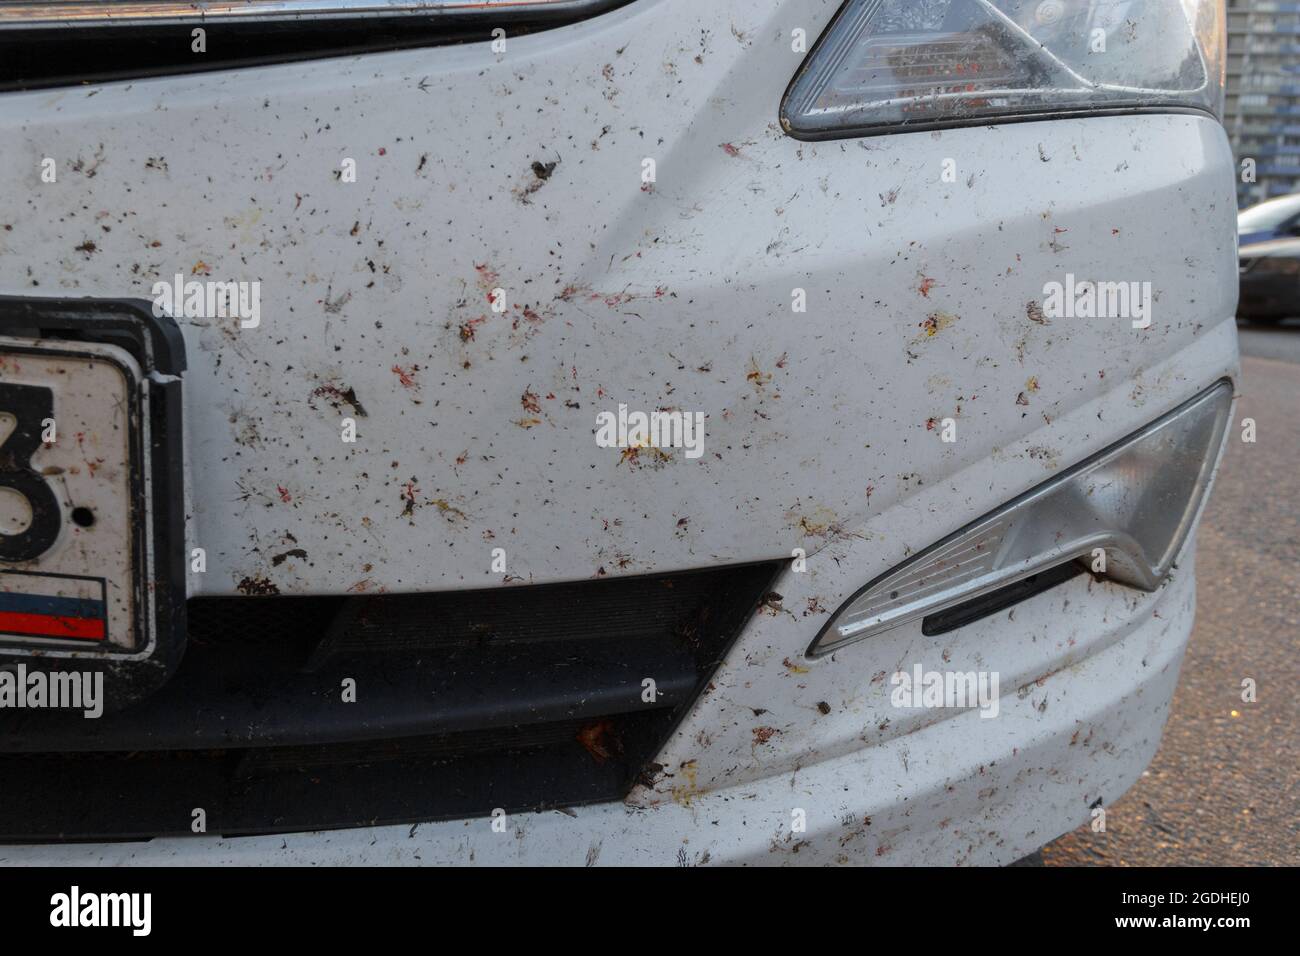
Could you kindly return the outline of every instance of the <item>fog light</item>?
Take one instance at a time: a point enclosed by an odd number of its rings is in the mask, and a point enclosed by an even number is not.
[[[1144,590],[1154,590],[1166,577],[1199,512],[1224,440],[1232,398],[1232,385],[1227,379],[1137,432],[935,544],[861,589],[838,610],[807,651],[814,657],[972,599],[1062,563],[1081,558],[1111,579]]]

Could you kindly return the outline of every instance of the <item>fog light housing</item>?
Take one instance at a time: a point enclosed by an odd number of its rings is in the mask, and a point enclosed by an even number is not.
[[[1232,402],[1232,383],[1226,379],[1151,424],[940,541],[860,589],[832,617],[807,652],[815,657],[962,603],[1061,564],[1083,557],[1091,567],[1096,549],[1105,551],[1105,577],[1150,592],[1166,578],[1198,515],[1222,447]]]

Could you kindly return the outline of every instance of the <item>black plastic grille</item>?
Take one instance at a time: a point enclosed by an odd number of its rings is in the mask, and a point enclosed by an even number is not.
[[[193,809],[204,809],[208,832],[228,835],[419,821],[561,807],[620,799],[645,769],[767,591],[780,563],[763,563],[665,575],[489,590],[367,597],[257,597],[192,599],[188,605],[190,644],[176,675],[157,694],[127,709],[89,721],[78,714],[24,711],[0,715],[0,841],[127,839],[190,833]],[[355,681],[356,703],[341,700],[344,678]],[[658,697],[644,701],[643,679],[654,679]]]

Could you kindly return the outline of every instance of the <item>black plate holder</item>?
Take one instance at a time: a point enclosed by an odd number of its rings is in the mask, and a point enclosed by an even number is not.
[[[153,653],[144,658],[101,660],[92,655],[56,659],[6,653],[0,665],[23,663],[27,672],[71,670],[104,673],[104,710],[117,710],[149,694],[163,684],[175,670],[183,654],[186,634],[185,611],[186,586],[181,375],[186,368],[184,342],[174,318],[155,315],[150,302],[138,299],[79,299],[0,296],[0,336],[115,345],[130,353],[150,380],[148,404],[151,500],[146,503],[152,516],[153,579],[146,583],[151,586],[155,616]]]

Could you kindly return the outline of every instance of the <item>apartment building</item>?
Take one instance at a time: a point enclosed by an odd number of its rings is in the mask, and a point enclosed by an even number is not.
[[[1254,181],[1239,176],[1238,191],[1239,207],[1272,197],[1300,191],[1300,3],[1277,0],[1228,0],[1228,49],[1225,123],[1240,167],[1243,160],[1254,160]]]

